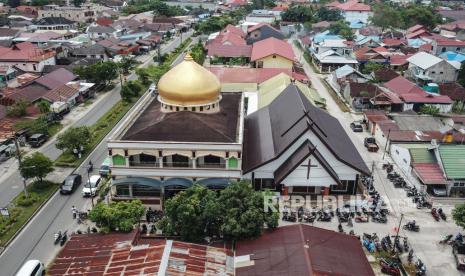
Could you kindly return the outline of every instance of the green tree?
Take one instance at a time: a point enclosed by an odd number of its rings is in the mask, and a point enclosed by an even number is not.
[[[439,108],[436,107],[431,105],[423,105],[422,107],[421,105],[419,112],[420,114],[433,115],[433,116],[439,114],[440,111]]]
[[[40,6],[49,5],[50,3],[50,1],[48,0],[32,0],[31,2],[31,6]]]
[[[143,85],[149,85],[151,83],[149,74],[145,68],[137,68],[136,70],[136,74],[138,75],[139,82],[140,80]]]
[[[370,61],[363,65],[362,73],[363,72],[365,74],[369,74],[382,68],[384,68],[384,65],[382,64]]]
[[[40,112],[44,114],[49,112],[50,110],[50,103],[48,101],[42,100],[37,103],[37,107],[38,107]]]
[[[130,70],[134,68],[136,64],[135,60],[134,59],[130,57],[124,56],[117,64],[119,69],[120,69],[123,74],[128,74]]]
[[[43,154],[39,152],[35,152],[30,156],[24,158],[20,167],[20,175],[26,179],[36,178],[41,183],[45,177],[50,173],[54,171],[53,165],[53,161],[51,160]]]
[[[129,232],[133,230],[135,225],[139,223],[141,217],[143,216],[145,209],[141,201],[139,200],[133,200],[128,202],[124,201],[118,202],[113,202],[109,204],[106,204],[102,202],[98,203],[91,211],[89,215],[90,220],[96,223],[98,227],[101,227],[109,231],[114,231]]]
[[[283,21],[298,22],[302,23],[310,21],[314,20],[313,19],[313,9],[310,7],[298,5],[291,5],[287,10],[283,12],[281,16]]]
[[[438,24],[442,22],[442,18],[440,14],[436,12],[432,6],[416,5],[410,5],[405,8],[400,10],[400,15],[404,20],[404,29],[408,28],[417,24],[420,24],[431,30]]]
[[[369,20],[376,26],[381,27],[383,31],[386,29],[393,27],[393,28],[402,27],[403,25],[403,20],[400,13],[399,8],[394,8],[393,6],[386,3],[382,3],[374,6],[373,16]]]
[[[221,231],[225,239],[232,240],[250,239],[258,237],[262,232],[266,223],[269,228],[277,227],[278,215],[268,212],[264,212],[264,197],[262,193],[254,191],[251,186],[250,182],[245,181],[241,181],[232,184],[222,191],[219,198],[219,202],[221,202],[221,212],[223,216],[223,223],[221,227]]]
[[[342,20],[336,22],[329,27],[329,30],[333,33],[339,35],[348,40],[353,40],[355,37],[355,35],[350,28],[347,23]]]
[[[73,152],[74,149],[80,149],[81,145],[85,150],[91,141],[91,132],[88,126],[81,126],[79,127],[72,127],[68,129],[57,137],[56,147],[62,151]]]
[[[463,228],[465,228],[465,204],[459,204],[455,206],[455,207],[452,211],[452,217],[457,225]]]
[[[118,77],[118,68],[119,70],[118,64],[112,61],[106,61],[102,62],[87,66],[83,66],[75,68],[74,71],[77,75],[79,75],[81,79],[84,79],[94,83],[107,85],[112,80]]]
[[[9,116],[18,117],[22,117],[26,115],[26,110],[30,103],[29,102],[29,101],[23,98],[18,99],[13,105],[7,107],[7,113]]]
[[[235,24],[239,21],[238,20],[230,15],[231,14],[226,14],[226,15],[211,17],[204,21],[200,22],[200,23],[195,25],[194,27],[196,31],[204,34],[208,34],[222,30],[225,27],[229,24]]]
[[[191,55],[192,57],[198,64],[203,65],[206,56],[205,51],[201,42],[200,42],[193,46],[191,50]]]
[[[165,234],[179,234],[183,240],[199,242],[206,236],[213,236],[218,235],[221,221],[221,211],[220,205],[216,197],[214,192],[203,186],[195,185],[179,193],[172,198],[166,201],[165,208],[165,219],[158,224]]]
[[[318,9],[316,13],[316,17],[318,18],[318,21],[338,21],[343,19],[343,17],[340,11],[341,10],[333,9],[328,9],[327,7],[323,6],[322,7]]]

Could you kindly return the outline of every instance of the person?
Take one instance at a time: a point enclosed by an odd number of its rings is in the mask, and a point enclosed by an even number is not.
[[[77,214],[77,210],[73,204],[72,209],[73,220],[74,219],[76,219]]]
[[[89,172],[93,170],[93,163],[89,160],[88,168]]]

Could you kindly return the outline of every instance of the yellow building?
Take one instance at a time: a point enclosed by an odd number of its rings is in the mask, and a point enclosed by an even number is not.
[[[253,45],[251,57],[251,61],[254,63],[254,67],[259,68],[283,68],[292,69],[295,58],[295,56],[291,45],[285,41],[281,40],[272,37],[267,39],[257,42]]]

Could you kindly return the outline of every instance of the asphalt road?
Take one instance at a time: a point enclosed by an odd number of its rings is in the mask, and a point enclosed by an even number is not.
[[[0,275],[13,275],[27,259],[38,259],[49,265],[61,247],[53,245],[53,236],[55,232],[68,230],[68,233],[74,232],[77,228],[88,229],[85,225],[78,225],[72,218],[71,208],[74,206],[79,210],[83,211],[91,208],[91,200],[82,197],[80,193],[82,185],[70,196],[62,196],[57,192],[23,230],[2,253],[0,256]],[[97,105],[82,118],[74,124],[75,126],[86,125],[91,125],[94,123],[120,99],[119,89],[119,85],[111,91],[107,92],[106,98]],[[22,185],[18,171],[10,177],[6,183],[0,183],[0,202],[8,202],[22,190],[10,188],[13,185]],[[110,132],[82,164],[87,164],[90,159],[95,167],[94,172],[90,175],[98,173],[98,164],[101,164],[107,155],[106,146],[106,139],[112,133]],[[53,141],[41,149],[42,152],[52,159],[56,159],[62,151],[55,148]],[[166,53],[171,51],[180,44],[180,40],[178,36],[174,41],[162,48],[162,53]],[[83,176],[83,183],[87,180],[86,168],[79,167],[75,171]],[[150,57],[142,66],[146,66],[153,62]],[[136,77],[133,73],[127,79],[133,79]],[[183,38],[190,36],[192,32],[183,35]]]

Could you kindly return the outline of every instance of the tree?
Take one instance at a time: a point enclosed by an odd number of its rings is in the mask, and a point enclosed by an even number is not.
[[[316,13],[316,17],[318,18],[318,21],[338,21],[343,19],[343,17],[340,11],[341,10],[333,9],[328,9],[327,7],[323,6],[322,7],[318,9]]]
[[[431,105],[424,105],[420,107],[419,113],[421,114],[432,115],[432,116],[436,115],[440,112],[439,108],[436,107]]]
[[[42,100],[37,103],[37,107],[38,107],[40,112],[44,114],[49,112],[50,110],[50,103],[48,101]]]
[[[118,68],[119,70],[118,64],[112,61],[106,61],[102,62],[87,66],[83,66],[75,68],[74,71],[80,78],[94,83],[107,85],[110,81],[118,77]]]
[[[123,100],[130,103],[133,97],[137,97],[142,91],[143,87],[136,81],[128,81],[121,87],[120,94]]]
[[[21,117],[26,115],[26,110],[30,103],[26,99],[22,98],[21,98],[18,100],[12,105],[8,107],[7,108],[7,114],[10,116],[17,117]]]
[[[270,228],[276,227],[279,216],[273,213],[264,213],[264,198],[262,193],[253,190],[250,183],[246,181],[241,181],[232,184],[222,191],[219,198],[219,202],[221,202],[221,211],[223,218],[223,223],[221,226],[221,231],[225,239],[232,240],[250,239],[258,237],[262,232],[265,224]]]
[[[57,148],[63,150],[61,151],[73,152],[74,149],[80,149],[81,145],[85,149],[89,145],[91,141],[91,132],[88,126],[81,126],[79,127],[72,127],[68,129],[62,134],[58,135],[56,145]]]
[[[79,7],[86,1],[84,0],[73,0],[73,3],[75,7]]]
[[[461,66],[460,71],[459,69],[457,81],[460,85],[465,86],[465,64],[464,62]]]
[[[41,183],[45,177],[50,173],[54,171],[53,165],[53,161],[51,160],[43,154],[39,152],[35,152],[30,156],[24,158],[20,167],[20,175],[26,179],[35,178]]]
[[[10,0],[8,1],[10,8],[15,8],[21,5],[21,4],[20,0]]]
[[[455,206],[455,207],[452,211],[452,217],[457,225],[463,228],[465,227],[465,204],[459,204]]]
[[[342,20],[336,22],[329,27],[329,30],[333,33],[341,36],[348,40],[353,40],[355,37],[354,33],[352,31],[348,25],[347,23]]]
[[[198,64],[203,65],[206,55],[205,56],[205,51],[201,42],[200,42],[193,46],[191,50],[191,55],[192,57]]]
[[[195,185],[179,193],[172,198],[166,201],[165,208],[165,219],[158,224],[165,234],[179,234],[183,240],[199,242],[206,236],[211,236],[218,235],[221,221],[221,211],[220,205],[216,197],[214,192],[203,186]]]
[[[129,232],[133,230],[135,225],[139,222],[144,213],[145,209],[141,201],[139,200],[134,200],[126,202],[128,201],[113,202],[109,204],[106,204],[102,202],[98,203],[95,208],[90,211],[89,216],[90,220],[96,223],[100,227],[104,228],[108,231],[114,231]]]
[[[128,74],[131,69],[133,69],[136,63],[134,59],[126,56],[124,56],[117,64],[119,69],[120,69],[123,74]]]
[[[31,2],[31,6],[40,6],[49,5],[50,3],[50,1],[48,0],[32,0]]]
[[[363,65],[362,73],[363,72],[365,74],[369,74],[382,68],[384,68],[384,65],[382,64],[370,61]]]
[[[394,28],[403,26],[403,20],[401,17],[399,10],[391,5],[384,3],[382,3],[374,6],[374,11],[373,16],[369,20],[376,26],[381,27],[383,31],[388,28],[394,27]]]
[[[302,23],[310,21],[314,20],[313,19],[313,11],[311,7],[304,6],[298,5],[292,5],[292,6],[287,9],[287,10],[283,12],[281,16],[283,21],[298,22]]]

